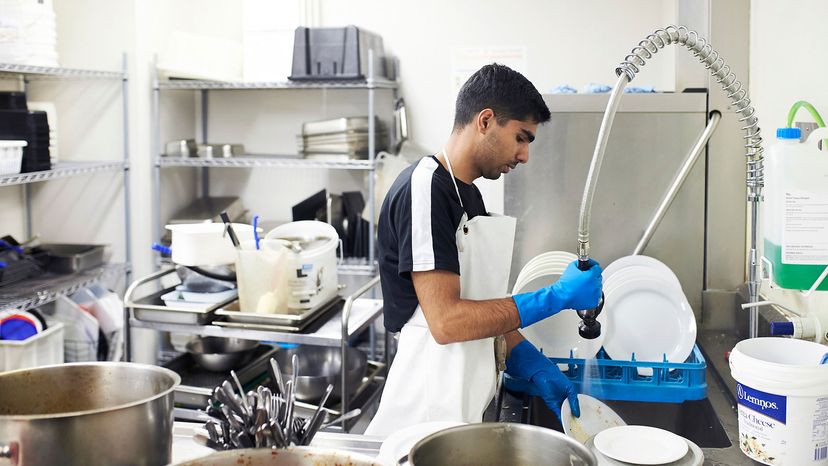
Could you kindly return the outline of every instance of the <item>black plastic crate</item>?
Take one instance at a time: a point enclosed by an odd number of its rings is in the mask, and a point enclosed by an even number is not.
[[[0,109],[5,110],[27,110],[27,104],[26,95],[24,92],[12,91],[0,91]]]
[[[373,49],[374,72],[376,77],[388,77],[385,62],[385,56],[382,38],[378,35],[354,26],[318,28],[298,27],[295,32],[291,80],[365,80],[368,73],[368,51]]]

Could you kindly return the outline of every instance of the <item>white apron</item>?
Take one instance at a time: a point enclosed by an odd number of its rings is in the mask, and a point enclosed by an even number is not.
[[[484,411],[494,396],[496,382],[496,368],[493,338],[443,345],[437,344],[428,328],[422,309],[418,305],[414,314],[401,330],[397,352],[390,370],[377,413],[364,434],[384,436],[411,425],[430,421],[481,422]],[[508,285],[516,223],[515,218],[494,214],[470,219],[465,212],[456,233],[456,242],[459,253],[461,299],[478,300],[508,297]],[[460,197],[449,158],[444,149],[443,153],[457,193]]]

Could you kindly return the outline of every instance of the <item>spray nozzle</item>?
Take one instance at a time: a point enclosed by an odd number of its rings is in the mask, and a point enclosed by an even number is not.
[[[576,311],[582,321],[579,325],[579,335],[583,338],[591,340],[598,338],[601,334],[601,324],[597,320],[597,318],[603,308],[605,301],[603,291],[601,298],[597,306],[593,309],[579,310]],[[587,270],[593,266],[588,260],[578,260],[578,268],[581,270]]]

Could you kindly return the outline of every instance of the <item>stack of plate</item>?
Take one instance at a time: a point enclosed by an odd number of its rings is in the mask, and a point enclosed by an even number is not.
[[[605,303],[602,315],[606,315],[607,322],[603,346],[609,357],[616,360],[631,360],[634,354],[636,361],[652,361],[661,362],[666,358],[670,362],[684,362],[692,352],[697,332],[695,317],[677,278],[670,268],[656,259],[645,256],[626,256],[615,261],[603,271]],[[638,368],[638,374],[647,376],[652,375],[652,368]]]
[[[307,158],[326,159],[367,159],[369,147],[369,119],[365,117],[348,117],[307,123],[303,124],[302,133],[297,138],[300,153]],[[375,131],[374,138],[376,151],[385,150],[387,146],[388,132],[384,125],[379,119],[375,119]]]
[[[566,358],[570,357],[588,359],[594,358],[604,341],[605,331],[598,338],[590,340],[582,338],[579,334],[578,327],[581,320],[575,312],[565,311],[543,320],[521,330],[521,334],[548,357]],[[512,291],[512,295],[524,292],[532,291],[555,282],[570,263],[577,259],[577,255],[564,251],[549,251],[535,257],[526,264],[519,274]],[[606,313],[601,313],[597,319],[605,328],[607,318]],[[563,370],[567,369],[565,365],[558,365]]]
[[[621,426],[604,430],[586,442],[585,446],[595,454],[600,466],[647,465],[678,466],[701,466],[704,462],[704,456],[702,450],[694,443],[682,437],[665,430],[646,426]]]

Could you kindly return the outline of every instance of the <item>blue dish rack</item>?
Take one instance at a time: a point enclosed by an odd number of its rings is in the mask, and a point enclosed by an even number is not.
[[[634,353],[630,361],[610,359],[602,347],[595,359],[588,360],[573,358],[548,358],[553,362],[568,366],[564,373],[580,392],[600,399],[611,400],[640,401],[678,403],[690,400],[704,399],[707,395],[706,370],[706,362],[698,346],[694,345],[693,350],[687,360],[682,363],[667,362],[665,357],[663,362],[652,362],[636,361]],[[652,376],[638,374],[638,368],[652,368]]]

